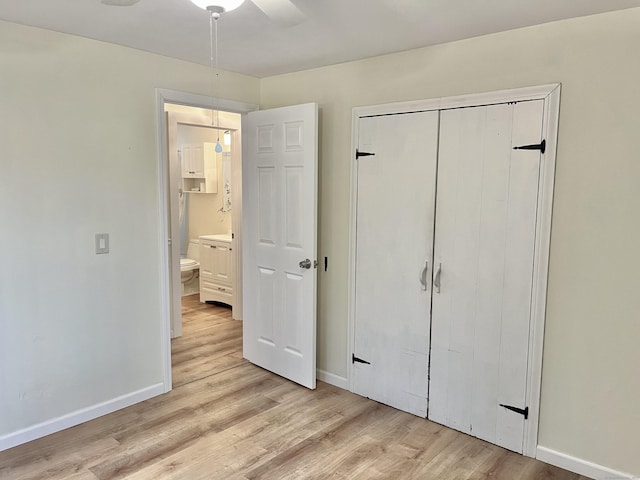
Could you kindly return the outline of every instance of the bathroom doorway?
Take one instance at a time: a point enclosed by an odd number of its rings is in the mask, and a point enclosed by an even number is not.
[[[236,265],[235,254],[239,249],[233,248],[234,232],[234,206],[240,211],[240,196],[232,197],[234,183],[241,184],[240,180],[234,181],[234,177],[242,178],[239,172],[231,171],[240,169],[241,114],[170,103],[164,103],[164,109],[166,121],[170,239],[172,322],[171,338],[182,336],[181,298],[188,295],[200,295],[200,285],[202,280],[203,289],[214,290],[213,295],[200,296],[202,301],[216,300],[232,306],[234,319],[241,319],[240,302],[234,301],[234,289]],[[207,262],[200,262],[200,242],[205,236],[222,242],[217,250],[226,252],[223,276],[219,284],[211,277],[211,270],[209,250],[205,251]]]
[[[242,250],[242,209],[242,140],[241,131],[242,115],[258,109],[257,105],[248,104],[227,100],[215,100],[220,112],[212,116],[211,108],[212,98],[203,96],[169,90],[157,89],[156,93],[158,140],[158,182],[160,195],[159,210],[160,229],[159,236],[161,257],[160,262],[160,280],[163,302],[161,306],[163,329],[163,343],[167,346],[163,360],[163,374],[165,391],[171,391],[171,338],[181,334],[181,304],[182,290],[180,266],[180,252],[179,193],[176,188],[180,174],[177,161],[170,162],[168,113],[165,109],[165,105],[177,115],[184,115],[189,118],[181,119],[182,123],[198,125],[202,128],[215,126],[225,129],[220,132],[220,142],[224,143],[224,132],[229,131],[230,154],[229,159],[231,166],[230,223],[233,236],[232,242],[234,254],[234,269],[237,273],[234,277],[232,287],[235,291],[233,313],[235,319],[242,319]],[[176,138],[173,142],[177,144],[177,125],[173,125]],[[172,186],[176,193],[170,196]],[[221,165],[218,174],[223,175]],[[216,127],[216,141],[219,133]],[[190,189],[196,186],[190,185]],[[222,199],[223,195],[217,195]]]

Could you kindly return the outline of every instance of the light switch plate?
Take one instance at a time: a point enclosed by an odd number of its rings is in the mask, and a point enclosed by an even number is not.
[[[96,254],[105,254],[109,253],[109,233],[100,233],[95,235],[95,244]]]

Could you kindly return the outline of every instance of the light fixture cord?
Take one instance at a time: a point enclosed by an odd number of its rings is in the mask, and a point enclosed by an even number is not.
[[[218,24],[217,20],[219,17],[219,13],[218,16],[214,19],[215,23],[215,69],[216,81],[218,89],[217,92],[219,96],[220,93],[220,77],[218,65]],[[216,109],[216,126],[218,127],[220,126],[219,117],[219,106]],[[219,130],[218,128],[217,142],[219,145]]]
[[[220,129],[219,120],[219,108],[216,104],[216,82],[219,91],[220,82],[219,81],[218,56],[218,25],[217,21],[221,13],[212,10],[210,17],[210,56],[211,78],[212,117],[212,127],[216,128],[217,138],[215,148],[216,153],[220,153],[224,150],[220,143],[219,136]],[[214,40],[214,30],[215,32],[215,43]]]
[[[213,24],[214,20],[214,13],[210,11],[210,69],[211,73],[210,78],[211,103],[212,111],[212,126],[215,126],[214,118],[215,104],[215,80],[216,70],[214,67],[214,28]],[[217,32],[217,22],[216,24],[216,34]]]

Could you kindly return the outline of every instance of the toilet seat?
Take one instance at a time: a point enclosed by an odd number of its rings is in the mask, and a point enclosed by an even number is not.
[[[192,259],[186,258],[181,258],[180,261],[180,267],[181,271],[187,271],[192,270],[199,267],[199,263],[196,261]]]

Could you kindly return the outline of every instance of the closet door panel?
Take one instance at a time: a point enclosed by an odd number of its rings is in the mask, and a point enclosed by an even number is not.
[[[482,162],[481,192],[478,200],[481,207],[481,218],[477,234],[478,250],[475,295],[477,299],[475,315],[472,320],[473,340],[470,346],[473,357],[470,368],[472,378],[471,389],[471,397],[470,428],[473,435],[491,442],[496,436],[499,371],[491,366],[499,364],[500,354],[495,342],[501,336],[501,305],[503,297],[504,274],[501,260],[504,248],[507,229],[504,220],[508,211],[508,191],[510,175],[511,141],[510,131],[513,119],[513,109],[511,105],[501,105],[486,109],[485,140],[481,154]]]
[[[444,308],[438,309],[438,322],[432,325],[432,364],[443,366],[431,374],[431,388],[440,391],[445,395],[430,395],[430,418],[464,431],[468,430],[471,399],[471,373],[466,366],[471,362],[469,346],[473,339],[469,313],[475,310],[474,298],[470,293],[474,290],[475,280],[474,275],[462,275],[458,273],[474,269],[477,262],[478,249],[477,236],[480,220],[480,202],[470,202],[467,209],[458,208],[460,194],[465,193],[474,199],[480,195],[481,164],[474,160],[478,145],[482,145],[485,115],[481,109],[466,109],[441,112],[440,157],[448,158],[446,162],[439,161],[436,228],[441,241],[434,257],[435,268],[441,267],[440,282],[440,293],[435,292]],[[452,317],[460,320],[454,325],[451,321]]]
[[[433,293],[430,401],[429,419],[517,451],[522,451],[523,417],[499,406],[500,403],[523,407],[526,366],[533,251],[537,194],[539,153],[525,162],[512,147],[519,131],[526,132],[530,139],[540,141],[542,101],[533,109],[528,102],[442,111],[441,121],[434,259],[436,266],[441,265],[440,290]]]
[[[502,306],[502,326],[500,342],[500,372],[498,398],[501,404],[525,407],[528,362],[527,358],[530,330],[531,295],[533,284],[533,259],[535,248],[538,189],[541,155],[540,151],[512,150],[512,157],[508,195],[509,207],[506,219],[506,234],[504,258],[504,286]],[[539,143],[542,131],[543,101],[520,102],[514,106],[512,145],[517,146]],[[495,443],[510,449],[514,445],[522,445],[524,421],[522,416],[503,408],[499,408]]]
[[[368,363],[353,363],[352,386],[354,392],[420,416],[427,416],[428,365],[436,162],[437,158],[438,111],[363,118],[359,121],[358,150],[376,154],[357,159],[356,269],[354,355]]]

